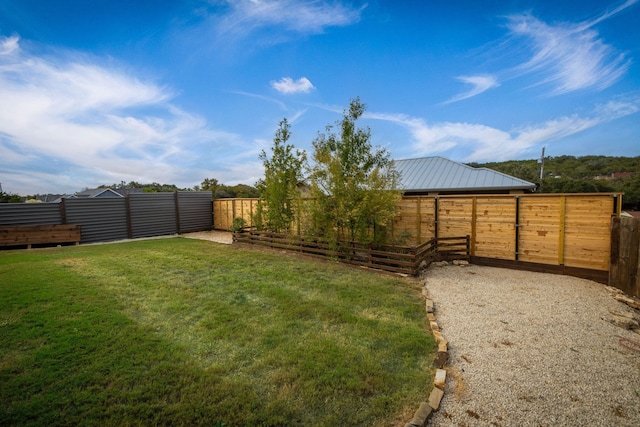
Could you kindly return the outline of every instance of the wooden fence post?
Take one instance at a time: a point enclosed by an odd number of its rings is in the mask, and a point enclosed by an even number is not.
[[[560,198],[559,226],[559,231],[558,254],[558,265],[564,265],[565,241],[565,237],[566,229],[565,225],[566,219],[566,196],[562,195]]]
[[[622,218],[612,217],[611,242],[611,256],[609,276],[609,285],[618,288],[631,295],[640,298],[640,219],[636,218]]]

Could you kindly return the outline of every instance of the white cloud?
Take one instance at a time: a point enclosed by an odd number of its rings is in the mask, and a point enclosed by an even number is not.
[[[640,96],[632,99],[613,101],[595,108],[591,116],[581,117],[577,115],[565,116],[533,125],[503,130],[481,124],[445,122],[430,124],[421,119],[400,114],[366,113],[364,117],[392,122],[404,127],[411,133],[412,156],[422,156],[444,154],[452,150],[461,148],[470,153],[462,161],[499,161],[517,158],[544,143],[551,142],[640,111]]]
[[[245,92],[243,91],[230,91],[230,93],[232,93],[249,97],[262,100],[268,102],[274,103],[274,104],[278,105],[281,110],[286,111],[288,110],[287,106],[281,101],[277,99],[258,94]]]
[[[278,81],[272,81],[271,86],[279,92],[284,94],[307,93],[311,91],[314,87],[312,83],[305,77],[301,77],[300,79],[294,81],[291,77],[285,77]]]
[[[623,6],[612,12],[606,13],[594,20],[577,23],[564,23],[549,25],[528,14],[509,15],[507,26],[514,38],[525,38],[532,55],[529,60],[517,67],[516,72],[537,75],[540,80],[538,84],[551,86],[551,95],[557,95],[584,89],[602,90],[614,84],[626,73],[630,65],[630,61],[624,53],[605,43],[593,26],[637,2],[636,0],[626,2]]]
[[[593,26],[609,18],[622,11],[635,4],[640,0],[626,0],[625,2],[611,11],[607,11],[595,19],[591,21],[585,21],[583,24],[584,28]]]
[[[631,60],[627,55],[606,42],[594,28],[598,24],[609,19],[639,2],[640,0],[629,0],[610,11],[605,11],[594,19],[580,22],[563,22],[551,24],[541,21],[530,13],[514,14],[506,17],[510,43],[499,42],[500,50],[507,48],[507,56],[520,57],[525,54],[529,59],[512,68],[501,70],[489,75],[458,76],[459,81],[472,85],[471,89],[453,97],[442,104],[447,104],[460,101],[480,94],[499,85],[497,75],[501,76],[500,81],[510,80],[518,77],[529,76],[535,80],[534,87],[543,86],[547,95],[555,96],[581,90],[589,90],[600,91],[612,86],[626,74],[631,64]],[[506,52],[499,52],[503,57]]]
[[[222,34],[232,33],[239,35],[245,35],[262,28],[269,27],[277,27],[297,33],[306,34],[321,33],[326,27],[337,26],[345,26],[359,21],[362,8],[355,8],[344,5],[340,2],[292,0],[227,0],[230,10],[217,24],[218,31]]]
[[[185,186],[204,177],[193,175],[203,155],[195,150],[206,146],[210,152],[223,145],[230,146],[238,141],[234,135],[208,129],[205,119],[180,109],[171,103],[173,92],[151,82],[143,81],[121,70],[89,63],[87,59],[66,61],[41,58],[19,48],[18,37],[0,41],[3,51],[12,51],[11,55],[0,55],[0,150],[3,160],[10,159],[10,164],[0,163],[0,173],[5,176],[21,175],[19,182],[32,183],[45,176],[54,177],[39,184],[51,192],[57,184],[59,191],[76,191],[83,187],[127,180],[146,182],[167,182]],[[34,187],[11,190],[25,194],[41,191]],[[75,56],[66,52],[61,57]]]
[[[8,55],[18,51],[19,47],[19,36],[12,36],[10,37],[0,37],[0,55]]]
[[[455,96],[445,102],[445,104],[452,103],[473,97],[500,85],[496,77],[491,75],[479,75],[475,76],[461,76],[457,77],[458,80],[464,83],[472,85],[472,88],[465,92]]]

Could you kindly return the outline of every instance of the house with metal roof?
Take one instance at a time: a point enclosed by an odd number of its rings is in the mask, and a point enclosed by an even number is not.
[[[127,194],[136,193],[143,193],[143,190],[139,188],[127,189],[98,188],[94,189],[88,189],[81,192],[76,193],[74,197],[81,198],[124,198]]]
[[[476,168],[441,157],[440,156],[400,160],[394,161],[394,167],[400,174],[400,187],[407,195],[418,194],[426,195],[447,194],[505,194],[531,192],[535,190],[536,184],[499,172],[486,168]]]

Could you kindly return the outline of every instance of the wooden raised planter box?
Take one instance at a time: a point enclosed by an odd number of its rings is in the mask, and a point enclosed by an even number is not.
[[[81,225],[64,225],[49,225],[27,226],[0,226],[0,247],[15,246],[26,246],[30,249],[33,244],[50,244],[73,243],[78,245],[81,239]]]

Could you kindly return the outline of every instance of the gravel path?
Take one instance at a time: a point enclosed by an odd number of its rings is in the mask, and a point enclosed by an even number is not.
[[[449,346],[450,355],[445,396],[438,411],[431,417],[430,426],[640,426],[640,353],[622,345],[640,341],[640,334],[615,325],[611,321],[615,316],[640,318],[638,312],[615,300],[605,286],[591,281],[565,276],[471,266],[431,267],[425,274],[427,292],[436,304],[436,319]]]
[[[229,244],[233,244],[233,236],[231,232],[212,230],[214,231],[206,231],[186,233],[181,235],[182,237],[189,238],[204,240],[208,240],[220,243]]]

